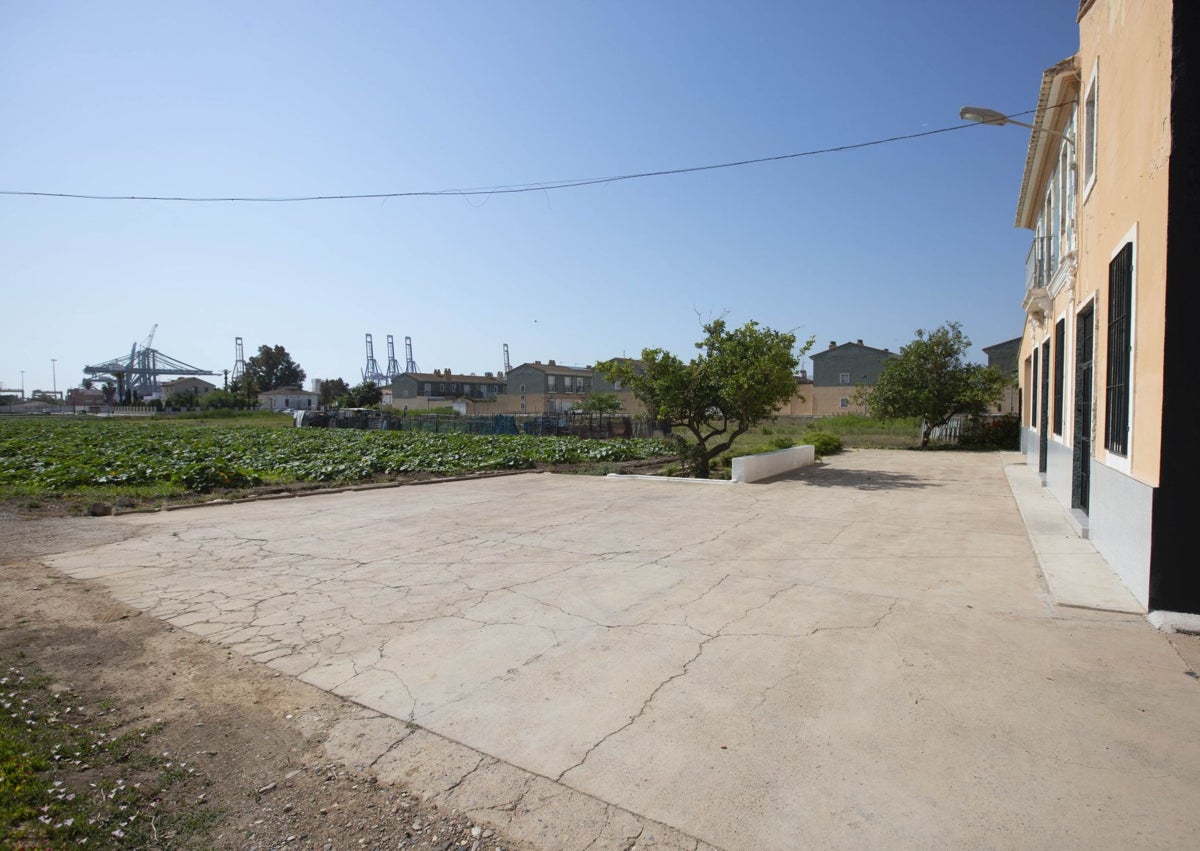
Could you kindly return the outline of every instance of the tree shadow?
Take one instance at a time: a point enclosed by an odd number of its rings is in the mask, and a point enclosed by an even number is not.
[[[838,488],[850,488],[873,491],[913,489],[922,489],[942,486],[942,484],[907,474],[875,470],[854,470],[828,466],[819,462],[813,466],[806,467],[761,481],[763,483],[794,481],[821,487]]]

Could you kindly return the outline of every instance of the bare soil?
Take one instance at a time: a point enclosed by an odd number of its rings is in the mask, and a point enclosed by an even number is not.
[[[133,736],[133,752],[121,755],[130,784],[141,773],[160,771],[169,762],[173,771],[153,811],[165,827],[152,830],[150,843],[138,847],[238,849],[312,848],[527,849],[455,812],[441,811],[402,785],[380,782],[366,771],[331,762],[323,744],[330,729],[360,708],[115,602],[98,587],[68,578],[37,562],[40,555],[120,540],[123,531],[114,524],[84,518],[20,516],[9,507],[0,510],[0,665],[35,669],[84,709],[81,723],[111,732],[115,729],[150,731]],[[97,775],[72,778],[84,794]],[[0,848],[11,846],[0,825]]]

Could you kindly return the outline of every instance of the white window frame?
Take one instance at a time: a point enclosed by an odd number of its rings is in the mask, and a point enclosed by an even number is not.
[[[1083,168],[1084,186],[1083,201],[1087,201],[1095,184],[1098,170],[1098,126],[1099,120],[1098,57],[1092,70],[1082,103],[1083,115],[1081,163]]]
[[[849,408],[849,398],[844,396],[839,398],[839,408]]]
[[[839,372],[839,384],[844,385],[849,385],[851,382],[851,372]]]

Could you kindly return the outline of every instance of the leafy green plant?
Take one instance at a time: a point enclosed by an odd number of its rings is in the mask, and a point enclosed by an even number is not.
[[[958,446],[965,449],[990,450],[1008,450],[1017,451],[1020,447],[1020,420],[1015,414],[996,417],[976,417],[969,420],[959,437]]]
[[[842,440],[838,435],[819,430],[811,430],[804,433],[799,440],[802,445],[813,445],[815,454],[818,458],[841,452],[843,448]]]
[[[356,482],[414,473],[449,475],[475,471],[529,469],[541,464],[579,464],[651,459],[671,454],[671,446],[664,441],[649,439],[587,440],[569,436],[553,437],[332,429],[287,429],[206,422],[132,422],[83,419],[0,420],[0,493],[15,496],[75,494],[101,488],[118,488],[129,495],[143,490],[160,496],[165,485],[193,492],[249,487],[264,482]]]
[[[216,489],[229,489],[251,487],[262,483],[262,477],[248,470],[231,465],[219,459],[207,459],[189,465],[175,474],[172,478],[191,492],[208,493]]]

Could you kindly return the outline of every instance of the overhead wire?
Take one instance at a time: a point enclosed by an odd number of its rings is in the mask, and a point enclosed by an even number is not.
[[[108,195],[66,192],[0,190],[0,195],[107,201],[133,201],[211,203],[217,202],[238,203],[287,203],[344,200],[362,200],[425,197],[461,197],[515,194],[575,188],[619,182],[727,169],[856,150],[947,133],[978,126],[974,121],[936,129],[849,144],[778,155],[696,166],[673,168],[609,176],[463,189],[425,190],[317,195],[275,196],[233,196],[223,197],[148,195]],[[1010,118],[1032,114],[1036,109],[1006,115]],[[1060,103],[1045,108],[1052,109],[1068,104]]]

